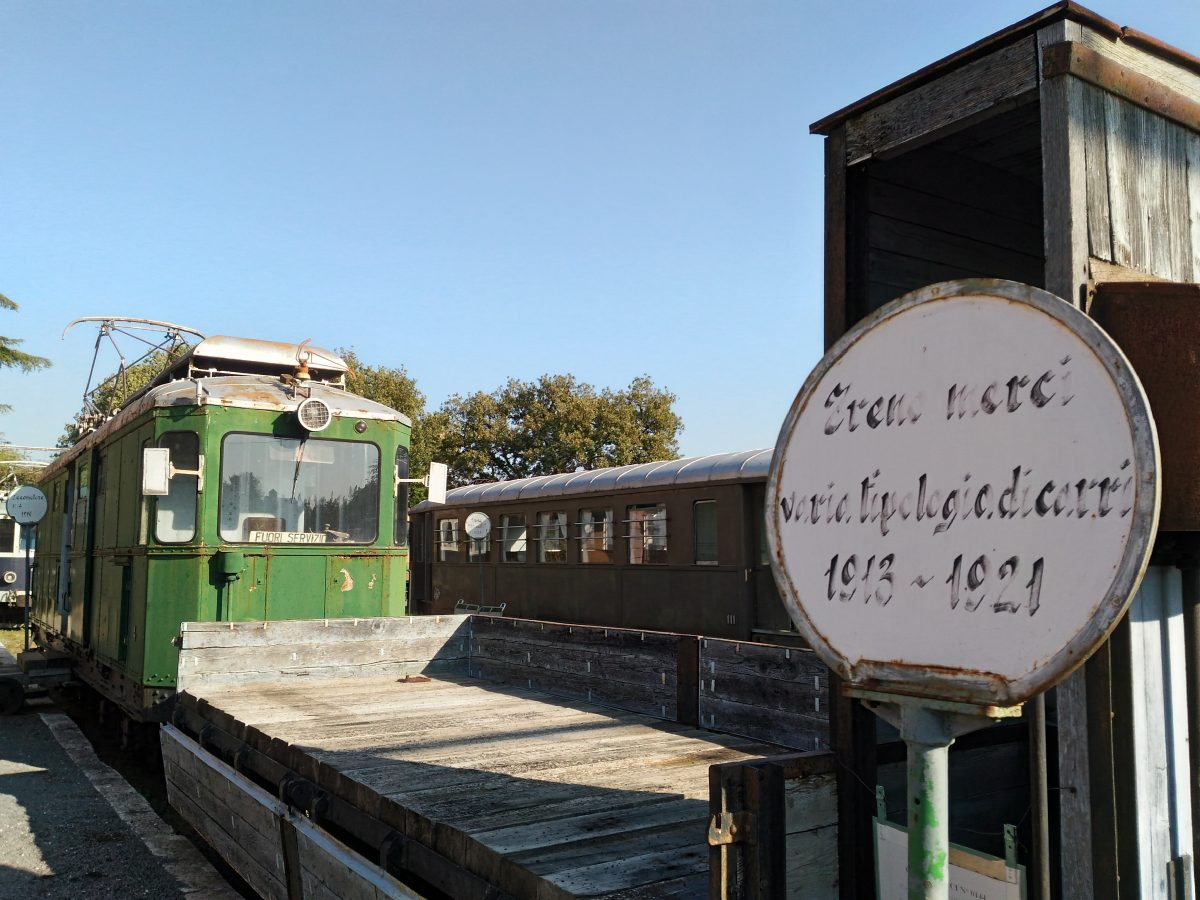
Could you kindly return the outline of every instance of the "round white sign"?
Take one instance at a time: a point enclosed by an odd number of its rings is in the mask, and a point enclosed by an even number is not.
[[[1059,681],[1094,651],[1122,615],[1147,565],[1159,508],[1158,447],[1149,407],[1139,382],[1116,345],[1083,313],[1045,291],[1010,282],[974,280],[933,285],[892,302],[857,325],[832,348],[800,389],[779,436],[769,478],[766,516],[775,576],[792,618],[816,651],[843,679],[862,687],[954,700],[1005,705],[1019,703]]]
[[[491,525],[489,517],[484,513],[480,511],[476,511],[469,514],[465,521],[465,530],[470,537],[477,540],[487,537],[491,529]]]
[[[48,508],[47,498],[41,490],[31,485],[26,485],[19,488],[7,497],[6,504],[6,513],[20,524],[36,524],[43,518]]]

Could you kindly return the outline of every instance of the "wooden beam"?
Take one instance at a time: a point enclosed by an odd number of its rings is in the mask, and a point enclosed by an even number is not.
[[[1045,256],[1046,260],[1045,289],[1080,307],[1088,278],[1088,218],[1085,159],[1083,149],[1084,111],[1084,84],[1075,78],[1052,78],[1040,82],[1042,129]],[[1085,900],[1106,895],[1107,886],[1097,884],[1094,878],[1088,740],[1088,692],[1084,672],[1077,671],[1058,685],[1059,730],[1058,737],[1061,856],[1061,897],[1065,900]],[[1065,20],[1039,31],[1038,40],[1040,51],[1065,41],[1082,41],[1082,26]]]
[[[866,111],[846,122],[845,164],[850,165],[931,134],[940,132],[962,120],[1011,102],[1022,94],[1036,89],[1038,84],[1037,53],[1034,38],[1028,37],[950,72],[940,78]]]
[[[825,200],[824,327],[825,349],[831,347],[848,328],[847,293],[847,178],[845,158],[845,127],[840,126],[830,132],[825,141]]]

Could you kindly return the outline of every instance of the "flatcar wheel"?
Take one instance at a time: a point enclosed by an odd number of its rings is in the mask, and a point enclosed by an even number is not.
[[[25,702],[25,694],[23,685],[14,679],[0,679],[0,715],[12,715],[20,711]]]

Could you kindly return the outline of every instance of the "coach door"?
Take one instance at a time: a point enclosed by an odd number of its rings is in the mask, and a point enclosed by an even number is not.
[[[433,514],[419,514],[412,517],[409,537],[410,547],[409,587],[407,594],[407,608],[409,614],[429,614],[432,610],[431,588],[433,551],[432,534]]]
[[[750,556],[747,571],[747,580],[753,592],[753,607],[755,615],[752,632],[760,641],[777,642],[796,633],[779,595],[770,566],[769,553],[765,530],[764,506],[766,489],[764,484],[755,484],[749,489],[748,518],[745,532],[750,538]]]

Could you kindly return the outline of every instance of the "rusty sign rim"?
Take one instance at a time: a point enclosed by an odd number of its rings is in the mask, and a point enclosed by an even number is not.
[[[1149,563],[1161,505],[1161,463],[1157,435],[1147,396],[1129,361],[1114,340],[1084,312],[1054,294],[1032,286],[1000,279],[962,279],[929,285],[899,297],[860,320],[831,347],[803,383],[779,431],[769,470],[764,512],[771,568],[782,597],[796,628],[833,672],[854,687],[956,701],[1005,705],[1017,705],[1060,682],[1078,668],[1111,633],[1131,603]],[[1012,680],[995,673],[876,660],[849,660],[828,642],[808,617],[783,560],[781,536],[777,524],[782,470],[785,464],[785,448],[823,379],[866,334],[919,306],[966,297],[989,297],[1031,307],[1062,324],[1094,354],[1117,389],[1131,433],[1138,478],[1130,533],[1110,585],[1087,622],[1044,664]]]

